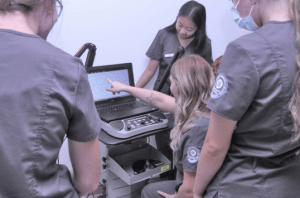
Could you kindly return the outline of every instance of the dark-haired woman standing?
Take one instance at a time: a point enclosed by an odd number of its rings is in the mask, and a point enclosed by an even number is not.
[[[184,47],[185,51],[184,55],[191,54],[197,54],[201,56],[210,64],[212,64],[212,53],[211,42],[206,33],[206,10],[203,5],[195,1],[187,1],[180,9],[175,22],[171,25],[159,31],[146,54],[151,59],[146,69],[138,81],[136,87],[142,88],[148,83],[155,73],[159,66],[159,72],[153,88],[157,88],[166,70],[172,59],[174,54],[180,46]],[[169,138],[169,132],[157,134],[155,137],[158,149],[160,151],[171,160],[172,158],[172,151],[169,146],[170,141]],[[170,81],[169,77],[161,90],[161,93],[170,94]]]
[[[180,46],[185,47],[185,54],[197,54],[201,56],[210,64],[212,63],[212,54],[211,43],[210,39],[206,36],[206,10],[204,6],[199,3],[195,1],[189,1],[183,5],[180,9],[177,17],[175,22],[171,25],[159,31],[154,40],[152,44],[148,50],[146,54],[150,59],[150,61],[146,69],[138,81],[136,86],[141,88],[145,86],[153,76],[159,66],[159,73],[157,79],[155,83],[154,88],[156,88],[159,84],[167,67],[170,63],[174,54]],[[161,91],[162,93],[170,94],[170,82],[168,79]]]

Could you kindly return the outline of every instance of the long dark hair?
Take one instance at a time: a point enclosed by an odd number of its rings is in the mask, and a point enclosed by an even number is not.
[[[206,32],[206,11],[205,7],[201,4],[195,1],[189,1],[183,5],[180,9],[177,17],[174,23],[164,29],[168,31],[168,32],[177,33],[176,26],[177,19],[181,16],[188,17],[197,27],[198,28],[195,33],[195,36],[191,44],[194,53],[199,54],[201,55],[205,46],[207,37]]]

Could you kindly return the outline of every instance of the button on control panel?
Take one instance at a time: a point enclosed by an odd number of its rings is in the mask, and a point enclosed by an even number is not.
[[[140,116],[139,116],[127,119],[124,120],[125,126],[125,130],[129,131],[133,129],[141,128],[145,126],[152,125],[164,122],[158,117],[154,117],[149,115],[142,115]]]

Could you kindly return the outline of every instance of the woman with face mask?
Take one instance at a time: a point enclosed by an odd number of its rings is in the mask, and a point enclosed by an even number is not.
[[[0,116],[0,129],[1,133],[0,144],[0,198],[31,198],[35,197],[44,198],[78,198],[97,189],[100,175],[100,160],[99,145],[97,136],[100,130],[100,120],[95,107],[85,69],[81,61],[55,47],[46,41],[47,36],[58,19],[63,7],[61,0],[0,0],[0,7]],[[73,169],[73,178],[67,167],[56,163],[65,135],[68,139],[70,157]]]
[[[237,39],[228,45],[217,74],[216,82],[214,86],[207,107],[212,111],[208,130],[198,164],[196,180],[194,188],[194,198],[204,197],[209,198],[280,198],[286,197],[293,198],[299,197],[300,191],[300,155],[295,155],[300,147],[300,141],[290,144],[294,136],[292,117],[288,107],[293,93],[292,89],[295,76],[298,70],[295,59],[296,49],[295,29],[289,13],[288,0],[233,0],[233,6],[232,10],[234,19],[239,26],[254,32]]]

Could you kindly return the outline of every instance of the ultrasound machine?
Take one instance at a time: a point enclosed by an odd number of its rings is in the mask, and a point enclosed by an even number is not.
[[[114,95],[105,89],[111,86],[106,79],[108,77],[113,81],[119,81],[128,85],[134,86],[134,82],[132,64],[128,63],[100,66],[92,66],[95,58],[96,46],[88,42],[79,50],[75,56],[80,57],[88,48],[89,50],[85,66],[97,110],[101,119],[102,129],[98,137],[100,142],[101,166],[101,174],[99,183],[102,185],[102,198],[136,198],[140,197],[142,188],[147,184],[147,180],[171,169],[171,162],[161,153],[149,144],[149,137],[156,134],[171,129],[168,119],[171,115],[165,114],[159,110],[139,100],[125,92]],[[164,77],[169,75],[170,68],[168,68]]]
[[[92,67],[86,69],[88,74],[88,79],[90,83],[97,110],[102,121],[102,129],[112,136],[118,138],[124,139],[143,133],[157,129],[168,127],[168,121],[165,115],[157,109],[137,99],[124,91],[114,95],[114,94],[105,90],[111,86],[106,79],[107,77],[113,81],[117,80],[118,81],[128,85],[134,86],[133,72],[131,63],[124,63],[115,65]]]

